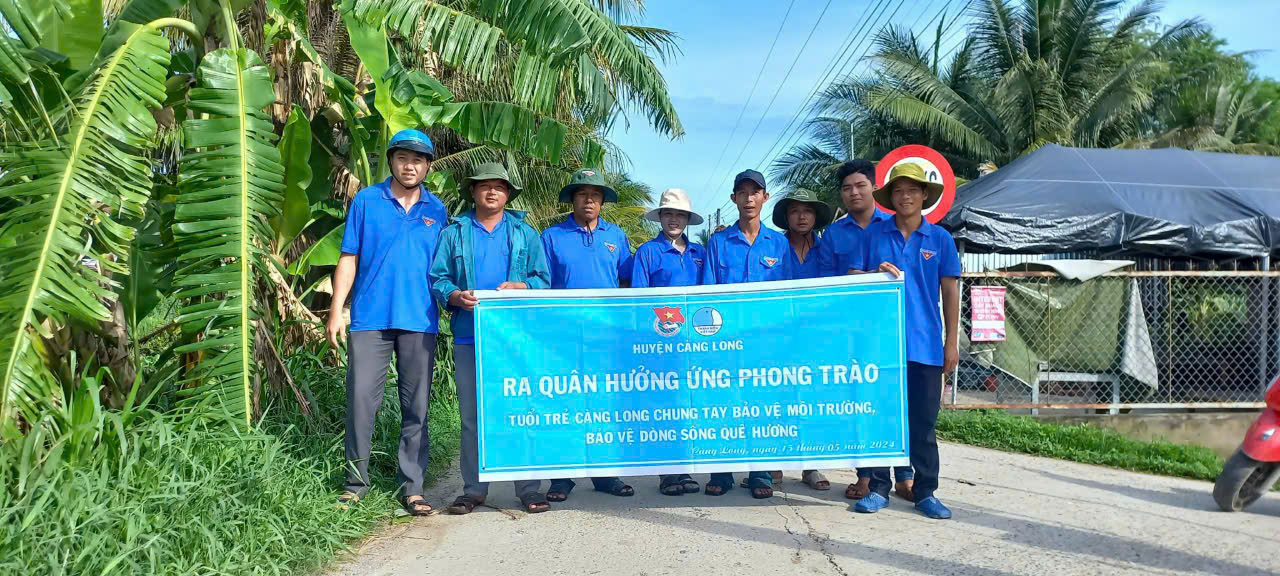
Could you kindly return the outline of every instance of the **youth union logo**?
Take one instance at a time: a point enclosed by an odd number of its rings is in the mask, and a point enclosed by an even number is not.
[[[722,316],[716,309],[709,307],[704,307],[697,310],[693,316],[692,324],[697,333],[703,336],[711,336],[719,332],[722,326]]]
[[[662,336],[667,337],[672,337],[679,333],[685,320],[680,307],[658,307],[653,309],[656,315],[654,326],[655,331]]]

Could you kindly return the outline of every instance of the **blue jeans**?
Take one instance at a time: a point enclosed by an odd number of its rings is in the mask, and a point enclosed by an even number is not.
[[[914,479],[914,470],[909,466],[897,466],[892,468],[893,476],[894,480],[899,483]],[[872,477],[872,472],[875,468],[857,468],[857,477],[860,479]]]
[[[940,408],[942,385],[942,367],[908,362],[907,369],[907,390],[910,463],[916,474],[913,489],[914,502],[919,502],[932,496],[938,487],[940,462],[935,428]],[[886,497],[892,485],[889,467],[867,469],[871,479],[870,490]],[[863,475],[863,469],[858,469],[859,476]]]

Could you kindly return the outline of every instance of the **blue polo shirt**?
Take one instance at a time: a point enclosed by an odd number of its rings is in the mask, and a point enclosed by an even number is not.
[[[820,268],[818,252],[820,246],[823,242],[821,237],[814,233],[813,238],[814,242],[806,256],[805,260],[801,262],[798,254],[788,241],[788,251],[789,265],[791,273],[791,279],[803,279],[824,277]]]
[[[664,234],[660,234],[655,238],[641,245],[636,251],[632,268],[631,286],[636,288],[649,287],[691,286],[699,284],[706,257],[706,249],[700,244],[689,242],[687,236],[684,237],[686,248],[682,254]]]
[[[342,253],[357,255],[357,269],[351,299],[351,332],[394,329],[430,333],[438,332],[438,310],[433,298],[429,296],[429,271],[440,233],[448,220],[445,207],[435,195],[423,187],[419,201],[406,211],[394,197],[388,180],[360,190],[349,207],[341,248]]]
[[[748,243],[737,223],[711,236],[707,249],[707,259],[704,266],[701,284],[705,285],[784,280],[791,278],[788,254],[790,250],[789,242],[782,233],[762,225],[754,243]]]
[[[872,224],[867,228],[869,244],[866,256],[869,268],[874,269],[884,262],[892,263],[903,271],[905,287],[906,352],[908,361],[941,367],[944,359],[942,323],[939,307],[941,279],[948,277],[960,277],[962,266],[952,236],[944,229],[926,221],[905,240],[892,217]]]
[[[541,234],[551,276],[551,289],[595,289],[619,287],[619,272],[622,264],[630,254],[628,239],[620,228],[602,219],[598,220],[596,228],[590,231],[576,223],[571,214],[565,221],[548,228]]]
[[[493,290],[507,280],[510,267],[510,253],[509,230],[505,218],[501,219],[492,232],[485,229],[474,217],[471,221],[471,242],[476,290]],[[474,312],[458,309],[451,317],[451,326],[456,344],[474,345]]]
[[[849,269],[864,271],[875,268],[879,263],[871,264],[863,262],[866,249],[866,230],[877,222],[892,218],[892,216],[876,207],[867,229],[860,227],[854,218],[847,216],[834,222],[825,229],[817,259],[821,277],[826,277],[846,275]]]

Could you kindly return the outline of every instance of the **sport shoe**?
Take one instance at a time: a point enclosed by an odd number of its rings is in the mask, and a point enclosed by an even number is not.
[[[915,504],[915,508],[926,516],[933,519],[949,519],[953,516],[951,510],[944,505],[935,497],[931,496]]]
[[[857,513],[874,513],[888,506],[889,502],[886,497],[874,492],[872,492],[856,502],[854,508]]]

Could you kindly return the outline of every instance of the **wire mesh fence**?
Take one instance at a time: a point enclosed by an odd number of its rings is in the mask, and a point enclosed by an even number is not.
[[[1152,272],[1113,272],[1083,281],[1066,279],[1053,272],[997,272],[967,273],[961,278],[960,361],[944,400],[958,408],[1084,409],[1209,408],[1260,407],[1264,391],[1280,371],[1280,272]]]

